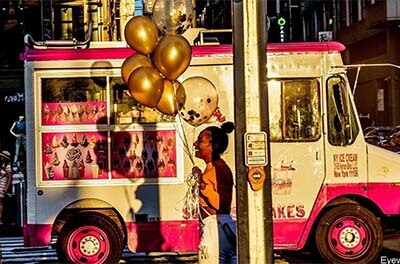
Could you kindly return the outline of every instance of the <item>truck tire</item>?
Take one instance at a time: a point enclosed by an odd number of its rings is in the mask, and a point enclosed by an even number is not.
[[[316,234],[315,239],[318,251],[323,258],[329,263],[335,263],[342,264],[346,263],[357,264],[373,263],[379,256],[383,246],[383,232],[378,218],[367,209],[357,204],[344,204],[333,207],[323,214],[316,228]]]
[[[120,259],[124,245],[123,236],[115,223],[109,218],[101,215],[88,213],[81,213],[74,220],[67,222],[62,229],[57,239],[57,253],[59,261],[63,263],[83,263],[87,264],[118,263]]]

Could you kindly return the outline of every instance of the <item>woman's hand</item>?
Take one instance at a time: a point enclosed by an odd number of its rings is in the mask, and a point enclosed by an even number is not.
[[[202,174],[202,172],[200,168],[196,166],[192,168],[192,174],[198,178],[196,179],[201,178]]]
[[[207,184],[203,181],[202,172],[199,167],[196,166],[192,168],[192,174],[196,176],[198,183],[200,189],[203,190],[205,189],[206,185]]]

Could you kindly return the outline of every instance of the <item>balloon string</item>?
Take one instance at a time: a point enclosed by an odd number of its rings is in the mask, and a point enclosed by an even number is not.
[[[188,156],[192,164],[193,167],[194,165],[194,161],[192,153],[191,153],[187,138],[185,132],[183,125],[183,121],[181,115],[179,114],[175,115],[178,117],[179,121],[180,128],[177,128],[176,123],[177,122],[173,122],[176,131],[177,131],[180,138],[183,143],[184,150],[185,152]],[[175,108],[179,110],[178,101],[176,97],[176,91],[175,82],[172,82],[174,91],[174,96]]]
[[[178,118],[180,119],[179,125],[180,123],[180,128],[175,128],[178,133],[178,134],[180,138],[183,143],[183,147],[185,152],[188,156],[193,166],[195,164],[192,153],[191,154],[191,149],[189,145],[187,137],[184,131],[184,129],[182,125],[182,120],[180,116],[178,114]],[[194,132],[195,127],[193,130],[193,134]],[[174,124],[175,125],[176,125],[175,121]]]
[[[187,183],[188,187],[188,188],[185,195],[183,203],[183,218],[187,219],[191,218],[196,219],[198,219],[199,215],[199,194],[198,179],[198,175],[192,171],[193,172],[185,177],[185,182]]]
[[[185,177],[185,182],[187,183],[188,187],[183,200],[183,206],[182,210],[184,219],[199,219],[199,196],[198,179],[199,175],[193,171]],[[175,128],[183,143],[184,150],[190,159],[193,167],[194,165],[194,161],[193,156],[191,152],[187,137],[185,133],[183,128],[181,116],[179,116],[180,122],[180,128],[178,128],[175,121],[174,123]],[[196,129],[193,127],[193,136]]]

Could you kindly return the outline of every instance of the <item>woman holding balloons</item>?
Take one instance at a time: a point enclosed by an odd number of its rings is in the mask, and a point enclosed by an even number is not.
[[[227,149],[228,143],[228,138],[227,134],[232,132],[235,125],[231,122],[224,122],[221,127],[211,126],[206,128],[200,132],[198,139],[194,142],[195,156],[201,159],[206,163],[206,167],[203,172],[197,167],[193,168],[194,174],[198,175],[200,213],[202,226],[202,232],[198,260],[200,264],[207,263],[213,264],[222,263],[232,264],[236,262],[236,248],[235,223],[230,214],[234,182],[231,169],[220,156]]]

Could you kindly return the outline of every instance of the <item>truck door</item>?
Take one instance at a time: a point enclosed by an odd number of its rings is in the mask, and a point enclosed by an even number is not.
[[[273,204],[272,212],[274,221],[274,243],[277,248],[298,247],[317,197],[324,180],[324,141],[322,135],[322,117],[321,110],[322,78],[316,77],[314,78],[294,78],[276,79],[268,81],[270,122],[271,160]]]
[[[361,190],[358,183],[367,181],[366,152],[366,148],[364,139],[360,129],[351,94],[344,78],[339,75],[331,76],[327,81],[327,89],[326,93],[327,97],[327,124],[325,133],[326,139],[326,177],[327,188],[334,188],[338,190],[343,190],[345,185],[347,191],[359,193]],[[349,188],[356,188],[350,191]]]
[[[380,256],[383,243],[383,234],[380,220],[366,207],[361,203],[356,205],[357,197],[367,196],[367,174],[366,145],[361,132],[349,87],[345,79],[340,75],[335,75],[327,79],[326,92],[326,105],[327,123],[324,135],[326,142],[325,160],[326,164],[326,179],[318,199],[317,209],[324,209],[315,224],[315,243],[320,254],[328,263],[373,263]],[[326,206],[329,202],[331,206]]]

